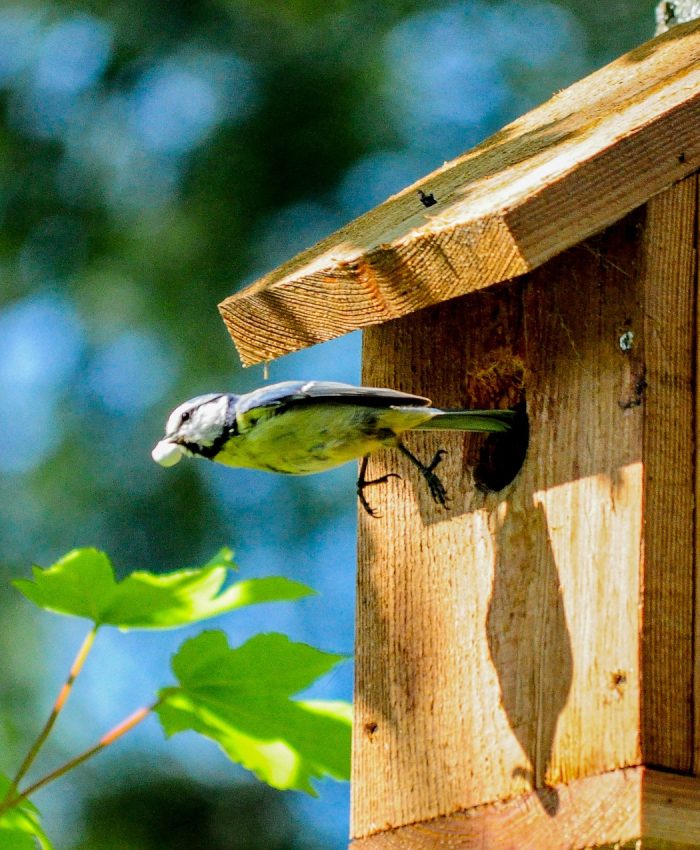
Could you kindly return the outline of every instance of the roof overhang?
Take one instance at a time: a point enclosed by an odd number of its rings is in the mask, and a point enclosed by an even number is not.
[[[362,328],[406,315],[421,308],[521,275],[612,223],[700,166],[700,21],[676,27],[562,91],[465,154],[448,163],[218,305],[244,365],[252,365]],[[435,197],[437,204],[425,208],[418,197],[418,188]]]

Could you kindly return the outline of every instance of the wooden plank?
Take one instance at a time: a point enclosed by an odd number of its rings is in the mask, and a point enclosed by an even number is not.
[[[700,780],[634,767],[576,780],[556,789],[558,806],[556,817],[549,816],[536,793],[532,792],[510,800],[490,804],[418,824],[410,825],[357,840],[350,846],[355,850],[483,850],[490,848],[501,850],[583,850],[594,847],[627,850],[697,850],[700,846]]]
[[[644,847],[674,850],[688,848],[700,848],[700,779],[647,769],[644,775],[642,789],[642,834],[645,838]]]
[[[583,777],[639,763],[639,587],[643,500],[643,405],[628,405],[644,369],[637,349],[623,353],[618,340],[626,328],[643,329],[643,303],[637,270],[643,249],[644,215],[642,210],[579,248],[568,251],[519,282],[473,294],[372,329],[365,334],[364,381],[425,394],[447,407],[511,404],[525,386],[532,434],[528,457],[517,480],[501,494],[482,495],[474,486],[471,473],[482,436],[412,434],[409,448],[426,459],[441,445],[449,452],[440,470],[452,500],[449,512],[435,506],[410,467],[392,453],[379,454],[371,460],[372,477],[396,470],[403,476],[370,493],[381,519],[360,515],[352,832],[357,838],[535,790],[547,816],[555,814],[560,803],[546,789]]]
[[[379,521],[360,515],[353,807],[353,834],[358,837],[508,798],[534,787],[549,806],[548,787],[642,761],[683,772],[693,769],[694,735],[694,458],[695,242],[697,179],[692,176],[600,236],[559,257],[517,283],[462,298],[376,328],[365,334],[364,381],[428,395],[444,406],[495,406],[515,403],[525,387],[532,439],[523,471],[504,493],[485,496],[475,488],[472,473],[483,437],[414,435],[409,447],[427,460],[441,444],[450,452],[440,470],[452,499],[448,513],[433,504],[411,468],[388,452],[371,459],[372,477],[397,469],[403,476],[370,494],[383,515]]]
[[[640,341],[646,370],[644,378],[647,385],[642,391],[644,407],[645,509],[643,557],[642,700],[642,755],[645,763],[688,772],[693,769],[694,582],[695,399],[696,279],[695,232],[697,225],[697,178],[693,175],[651,201],[647,207],[640,285],[644,299],[644,331]]]
[[[380,323],[523,273],[599,231],[700,166],[700,24],[693,22],[676,28],[628,54],[557,95],[471,151],[439,169],[221,304],[220,310],[244,363],[256,363],[354,330]],[[435,195],[438,203],[427,209],[418,202],[417,186]]]
[[[700,347],[696,336],[694,357],[695,367],[695,416],[696,430],[694,435],[695,439],[695,526],[694,553],[695,560],[694,627],[694,681],[693,685],[694,695],[694,748],[693,771],[694,775],[700,775],[700,580],[698,576],[700,565],[700,524],[698,514],[700,510],[700,453],[700,437],[697,432],[700,422],[700,366]],[[697,247],[700,242],[700,179],[698,179],[697,214],[695,225],[696,265],[696,294],[700,289],[700,263],[697,253]],[[700,328],[700,297],[696,296],[696,329]]]
[[[443,847],[452,850],[484,850],[491,847],[500,850],[568,850],[636,841],[642,834],[642,768],[631,768],[577,780],[556,789],[557,815],[552,818],[541,804],[541,797],[532,792],[508,801],[493,803],[433,820],[388,831],[355,841],[351,845],[352,850],[436,850]]]

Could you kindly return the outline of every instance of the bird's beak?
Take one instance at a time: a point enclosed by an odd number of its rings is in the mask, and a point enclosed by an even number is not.
[[[167,438],[157,443],[152,452],[152,457],[155,462],[164,467],[169,467],[174,465],[180,460],[183,455],[183,450],[180,445]]]

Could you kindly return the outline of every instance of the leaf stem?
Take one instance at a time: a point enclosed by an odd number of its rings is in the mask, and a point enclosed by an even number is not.
[[[97,744],[70,760],[60,767],[43,777],[21,792],[21,797],[26,798],[40,788],[63,775],[92,757],[122,736],[145,718],[152,710],[154,706],[144,706],[134,712],[102,737]]]
[[[14,787],[12,795],[8,795],[0,805],[0,815],[17,804],[22,800],[27,798],[42,787],[57,779],[95,755],[120,738],[144,719],[156,708],[160,700],[149,706],[145,706],[138,709],[102,736],[98,743],[70,760],[58,768],[44,776],[25,789],[19,792]]]
[[[25,757],[13,780],[6,798],[13,797],[20,782],[27,772],[50,733],[71,692],[74,682],[81,671],[94,642],[98,627],[96,624],[88,633],[78,651],[72,664],[67,678],[61,689],[48,718],[44,726]]]

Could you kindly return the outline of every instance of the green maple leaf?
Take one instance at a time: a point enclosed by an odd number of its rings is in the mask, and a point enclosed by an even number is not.
[[[292,601],[314,593],[311,589],[299,583],[280,577],[253,579],[238,582],[222,589],[223,585],[234,566],[230,549],[223,549],[210,561],[201,567],[158,574],[146,571],[136,571],[120,582],[116,581],[111,563],[106,554],[93,548],[73,550],[47,569],[33,567],[33,580],[21,579],[12,583],[28,599],[40,607],[58,613],[91,619],[96,626],[109,625],[123,629],[166,629],[193,623],[251,604],[274,601]]]
[[[310,779],[327,775],[340,779],[349,779],[351,707],[343,702],[292,700],[291,696],[308,687],[315,679],[330,670],[345,657],[320,651],[305,644],[292,642],[282,634],[259,634],[236,649],[230,648],[222,632],[210,631],[186,641],[171,663],[180,686],[162,689],[156,709],[167,736],[192,729],[216,741],[231,759],[243,765],[269,784],[281,789],[299,789],[314,794]]]
[[[4,850],[37,850],[37,846],[43,850],[52,850],[52,846],[40,825],[38,809],[29,800],[23,800],[0,815],[0,847]],[[4,798],[10,790],[12,783],[6,776],[0,774],[0,799]]]

